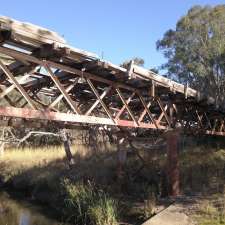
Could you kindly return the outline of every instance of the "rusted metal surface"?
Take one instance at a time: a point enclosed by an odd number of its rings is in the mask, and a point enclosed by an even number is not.
[[[168,187],[168,194],[173,197],[180,195],[180,179],[179,162],[178,158],[179,148],[179,139],[180,133],[177,131],[169,131],[166,133],[167,151],[167,169]]]

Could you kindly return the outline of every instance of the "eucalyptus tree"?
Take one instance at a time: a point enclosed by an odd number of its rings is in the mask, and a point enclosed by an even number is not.
[[[168,60],[161,68],[166,69],[168,73],[168,76],[175,78],[180,82],[187,83],[198,90],[203,91],[207,94],[212,96],[219,102],[225,102],[225,20],[225,5],[218,5],[214,7],[208,6],[195,6],[190,9],[185,16],[179,19],[176,25],[176,29],[167,30],[162,39],[157,42],[157,49],[162,51],[164,55]]]

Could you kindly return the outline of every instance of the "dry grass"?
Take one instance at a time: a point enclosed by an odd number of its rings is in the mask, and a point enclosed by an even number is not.
[[[33,148],[13,149],[8,150],[0,157],[0,161],[11,164],[11,165],[15,167],[19,165],[23,167],[29,168],[35,166],[39,165],[38,166],[46,164],[46,163],[54,161],[58,159],[62,159],[65,157],[65,153],[62,147],[58,147],[54,147],[42,148],[37,148],[33,149]]]
[[[198,209],[199,209],[198,213],[195,216],[196,219],[199,225],[221,225],[225,224],[225,197],[217,195],[215,200],[206,200],[202,201]]]
[[[50,147],[35,148],[29,147],[16,149],[8,149],[1,155],[0,156],[0,163],[3,163],[8,165],[8,169],[12,171],[12,170],[16,170],[18,168],[22,169],[20,170],[36,167],[36,166],[41,167],[45,166],[50,163],[65,159],[65,152],[63,146],[48,146]],[[83,145],[79,145],[78,147],[72,147],[71,150],[74,157],[85,158],[89,156],[90,154],[90,150],[87,146]]]
[[[17,149],[7,149],[4,154],[0,155],[0,168],[1,170],[0,179],[6,183],[8,182],[12,182],[18,186],[34,186],[34,187],[42,183],[46,182],[54,184],[58,183],[61,175],[69,176],[73,177],[73,173],[77,174],[78,170],[82,172],[82,168],[77,168],[77,171],[73,170],[68,171],[68,167],[69,168],[65,153],[63,146],[48,146],[50,147],[36,148],[29,148],[29,147]],[[91,154],[91,149],[90,149],[84,145],[80,145],[78,146],[72,146],[72,152],[76,164],[86,162]]]
[[[95,222],[89,224],[104,225],[112,225],[117,224],[116,219],[116,210],[113,198],[109,198],[107,194],[103,190],[99,192],[99,186],[94,183],[92,189],[85,183],[89,178],[88,176],[95,178],[98,175],[106,177],[110,175],[105,173],[102,168],[104,163],[97,163],[103,159],[104,159],[104,154],[93,154],[93,149],[85,147],[83,144],[72,148],[72,153],[75,160],[75,165],[69,169],[63,146],[54,147],[13,149],[6,150],[3,155],[0,156],[1,179],[8,185],[18,191],[21,191],[42,203],[47,204],[58,210],[61,215],[66,217],[65,220],[69,219],[76,224],[82,224],[72,218],[78,217],[82,219],[78,221],[85,221],[87,215]],[[70,193],[64,190],[77,190],[77,196],[79,197],[82,193],[82,189],[79,189],[80,183],[84,180],[83,186],[85,190],[85,193],[92,193],[86,198],[88,199],[73,197]],[[82,213],[78,214],[79,210],[75,211],[74,204],[79,203],[83,208]],[[65,197],[75,202],[71,205],[65,204]],[[88,207],[83,207],[86,203],[83,200],[91,202]],[[67,184],[62,182],[65,179],[72,181]],[[107,165],[109,165],[109,161],[107,161]]]

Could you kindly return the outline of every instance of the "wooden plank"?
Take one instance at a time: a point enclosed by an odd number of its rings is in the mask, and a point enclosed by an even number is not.
[[[208,105],[213,104],[215,104],[215,99],[209,96],[207,96],[200,92],[196,90],[167,78],[157,74],[151,71],[136,65],[133,66],[133,71],[136,75],[138,77],[143,78],[147,80],[151,80],[155,81],[157,85],[169,88],[171,90],[169,91],[178,92],[184,94],[184,97],[193,97],[197,100],[195,101],[206,100]]]
[[[86,111],[85,115],[90,115],[90,114],[97,105],[98,105],[100,101],[101,100],[97,99],[87,112]],[[104,90],[104,92],[100,95],[100,99],[102,99],[107,95],[110,90],[111,90],[112,86],[109,86],[108,88]]]
[[[18,34],[27,38],[34,39],[35,42],[39,41],[43,43],[52,43],[54,42],[65,43],[65,40],[55,32],[49,30],[45,28],[29,23],[25,22],[21,22],[11,18],[3,16],[1,16],[0,19],[1,28],[14,31],[14,33]]]
[[[49,108],[53,108],[56,104],[60,102],[64,96],[62,95],[64,94],[60,94],[48,107]],[[68,94],[69,93],[77,83],[79,79],[80,78],[76,78],[73,84],[69,85],[65,90]]]
[[[127,127],[132,127],[136,128],[137,126],[134,121],[126,120],[122,120],[120,119],[116,121],[116,122],[118,126]],[[140,128],[151,129],[155,129],[155,125],[151,123],[146,123],[140,122],[138,127]],[[163,130],[167,129],[168,127],[166,126],[158,125],[158,129]]]
[[[164,111],[161,112],[161,113],[157,120],[157,124],[158,122],[159,124],[162,119],[164,115],[164,112],[165,111],[168,109],[168,105],[167,104],[164,108]]]
[[[79,110],[76,104],[71,98],[57,78],[50,68],[48,64],[45,64],[44,68],[45,68],[51,78],[57,87],[72,109],[76,114],[80,114]]]
[[[160,84],[166,87],[171,88],[172,91],[176,91],[183,94],[186,92],[187,96],[189,97],[189,96],[193,97],[197,97],[198,93],[197,91],[191,88],[185,87],[185,86],[165,77],[158,75],[151,71],[141,67],[134,65],[133,68],[133,72],[137,74],[138,75],[142,76],[144,78],[152,80],[157,82],[157,84]]]
[[[77,75],[81,77],[87,78],[104,83],[110,85],[112,85],[116,87],[120,87],[131,91],[135,91],[136,89],[130,86],[126,85],[125,84],[109,80],[106,79],[95,75],[91,73],[85,72],[79,70],[68,66],[53,62],[47,60],[45,61],[40,60],[35,57],[21,52],[15,51],[15,50],[0,46],[0,52],[15,58],[27,60],[27,61],[32,62],[39,65],[44,66],[47,64],[52,67],[55,68],[63,70],[65,72],[71,73],[72,74]]]
[[[111,125],[115,125],[112,121],[111,119],[106,118],[102,118],[91,116],[87,116],[75,114],[63,113],[58,112],[54,112],[47,110],[36,110],[25,108],[5,107],[0,107],[0,115],[3,116],[8,117],[23,118],[30,119],[45,120],[63,122],[79,123],[88,124],[94,124]]]
[[[216,131],[206,130],[206,132],[205,133],[209,135],[216,135],[221,136],[225,136],[225,132],[220,132]]]
[[[157,101],[159,105],[161,110],[162,110],[163,113],[169,126],[170,128],[171,126],[171,122],[169,117],[166,112],[166,110],[165,110],[161,101],[160,98],[157,98]]]
[[[136,126],[138,126],[138,122],[130,109],[124,97],[121,92],[117,87],[116,90],[119,96],[126,108],[131,117],[134,122]]]
[[[217,124],[218,120],[219,119],[215,119],[214,122],[213,128],[212,131],[215,131],[216,129]]]
[[[196,112],[197,117],[200,124],[200,127],[203,128],[202,120],[203,116],[204,115],[199,115],[198,111],[196,109],[195,113]]]
[[[21,94],[26,100],[30,106],[34,109],[36,109],[37,108],[33,101],[27,93],[19,83],[14,77],[13,75],[8,69],[2,62],[0,59],[0,67],[4,72],[5,74],[9,79],[16,87]]]
[[[87,81],[92,90],[102,106],[105,111],[111,120],[114,122],[114,119],[111,113],[103,101],[99,95],[98,91],[96,89],[90,79],[87,79]]]
[[[141,122],[146,114],[147,113],[146,109],[144,109],[140,116],[138,120],[138,122]],[[150,101],[147,105],[147,109],[148,108],[151,106],[151,102]]]
[[[119,119],[119,118],[122,114],[126,108],[126,107],[124,104],[117,114],[115,118],[118,119]],[[129,104],[132,99],[135,95],[135,92],[133,93],[132,94],[126,101],[127,105]]]
[[[224,128],[224,120],[221,120],[221,123],[219,131],[222,132]]]
[[[158,129],[158,126],[155,120],[148,107],[147,106],[147,105],[144,100],[140,93],[138,91],[137,93],[147,113],[150,118],[157,129]]]
[[[9,94],[12,90],[16,88],[17,87],[13,84],[7,88],[4,89],[0,94],[0,99],[4,97]],[[21,84],[29,77],[28,73],[27,75],[25,75],[19,80],[18,81],[19,84]]]
[[[5,98],[4,99],[8,102],[9,105],[15,107],[15,103],[13,102],[12,101],[7,95],[3,97]],[[4,89],[2,89],[1,85],[0,87],[0,91],[2,91],[3,93]]]
[[[131,91],[135,91],[137,89],[132,87],[125,84],[113,81],[108,80],[104,78],[97,76],[91,73],[81,71],[77,69],[69,67],[70,66],[63,65],[49,61],[45,61],[48,65],[58,69],[60,69],[66,72],[78,75],[86,78],[90,78],[94,80],[118,87],[126,89]],[[141,76],[148,80],[154,80],[160,87],[160,85],[171,89],[172,90],[179,92],[184,94],[184,85],[180,84],[169,79],[155,74],[152,72],[143,68],[134,65],[134,72],[136,71],[137,75],[137,77],[139,72],[141,75],[139,74]],[[41,65],[45,64],[46,63],[32,56],[10,49],[3,47],[0,46],[0,52],[15,58],[22,59]],[[188,88],[187,93],[187,95],[192,97],[196,97],[196,99],[201,100],[203,97],[203,95],[195,90],[194,89]],[[209,97],[207,99],[207,103],[209,104],[213,104],[214,100],[213,98]]]
[[[35,110],[26,108],[4,107],[0,107],[0,116],[10,117],[21,118],[30,119],[45,120],[61,122],[67,122],[73,124],[73,123],[92,124],[108,125],[113,126],[135,127],[136,127],[136,124],[132,121],[122,120],[118,120],[115,124],[111,119],[107,118],[102,118],[91,116],[89,116],[74,114],[55,112],[54,112],[47,110]],[[151,129],[155,128],[154,124],[141,123],[139,124],[140,128]],[[159,126],[158,128],[163,130],[167,128],[166,126]]]
[[[207,128],[210,127],[208,128],[212,129],[212,126],[210,121],[205,111],[204,114],[207,121]]]

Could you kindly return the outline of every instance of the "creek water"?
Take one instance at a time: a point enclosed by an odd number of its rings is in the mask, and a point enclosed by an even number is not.
[[[62,223],[61,223],[56,220],[51,218],[50,214],[48,212],[48,216],[42,212],[48,210],[47,207],[42,207],[34,205],[30,202],[28,202],[21,200],[11,198],[10,195],[4,192],[0,192],[0,225],[62,225]]]

